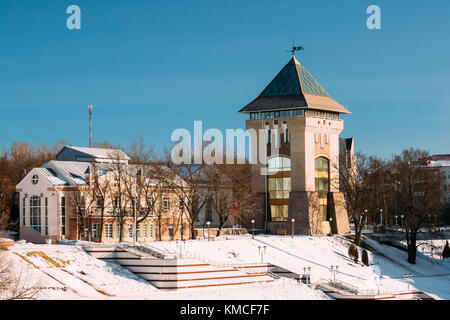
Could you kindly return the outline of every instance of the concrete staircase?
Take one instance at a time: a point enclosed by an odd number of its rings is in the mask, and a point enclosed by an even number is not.
[[[191,288],[239,285],[245,284],[264,283],[275,281],[274,277],[268,275],[268,264],[254,264],[224,265],[222,266],[191,258],[180,258],[175,254],[159,252],[152,252],[151,248],[140,249],[132,248],[122,245],[115,246],[105,246],[85,247],[85,250],[91,255],[99,259],[117,263],[144,279],[161,290],[171,290]]]

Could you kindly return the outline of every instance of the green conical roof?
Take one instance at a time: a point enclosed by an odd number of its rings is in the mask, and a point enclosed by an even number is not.
[[[240,111],[244,113],[262,111],[307,108],[332,111],[342,113],[349,113],[349,111],[331,98],[318,82],[312,76],[305,67],[300,64],[295,57],[291,59],[261,93],[258,97]]]

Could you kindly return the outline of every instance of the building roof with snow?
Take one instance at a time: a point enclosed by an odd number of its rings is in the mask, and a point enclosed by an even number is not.
[[[78,147],[65,145],[56,155],[56,160],[61,161],[70,161],[93,162],[111,162],[119,160],[122,162],[127,162],[131,159],[126,153],[119,149],[105,148],[98,148]]]
[[[438,155],[432,155],[425,159],[426,161],[426,165],[429,167],[450,167],[450,154],[442,154]]]

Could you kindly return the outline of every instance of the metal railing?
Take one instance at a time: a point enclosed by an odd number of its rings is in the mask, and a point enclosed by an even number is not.
[[[320,287],[321,286],[326,288],[327,289],[333,289],[337,291],[337,293],[339,293],[345,295],[358,295],[359,293],[359,289],[355,286],[339,281],[336,281],[320,279],[317,283],[316,285]]]
[[[144,243],[140,243],[135,246],[134,246],[130,243],[123,243],[118,246],[120,246],[124,249],[139,255],[142,256],[142,254],[146,255],[147,256],[151,256],[152,258],[163,259],[175,259],[177,258],[176,254],[168,252],[165,252],[161,249],[150,246],[149,245]]]
[[[266,274],[275,279],[280,279],[281,277],[281,276],[275,273],[268,270],[267,270]]]
[[[183,250],[179,253],[180,258],[190,258],[199,260],[208,264],[219,268],[228,267],[236,268],[236,264],[230,262],[226,262],[216,261],[210,259],[197,253],[184,250]]]
[[[388,295],[394,295],[399,292],[404,292],[399,290],[398,292],[382,288],[374,289],[360,289],[357,287],[347,283],[340,281],[336,281],[320,279],[315,283],[315,286],[323,288],[334,292],[343,295],[367,296]]]

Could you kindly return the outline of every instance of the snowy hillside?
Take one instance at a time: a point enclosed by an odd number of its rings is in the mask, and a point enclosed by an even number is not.
[[[381,292],[407,290],[409,285],[403,279],[404,273],[413,273],[413,280],[410,286],[429,293],[435,298],[450,299],[450,261],[432,259],[419,253],[416,266],[406,263],[406,252],[366,239],[367,243],[380,254],[369,253],[371,265],[367,267],[353,262],[348,257],[349,240],[340,236],[327,237],[289,236],[259,235],[252,239],[250,235],[222,236],[211,241],[203,240],[191,240],[183,242],[153,242],[148,244],[163,251],[197,255],[211,262],[222,262],[243,263],[266,262],[286,269],[294,273],[303,274],[305,269],[310,267],[311,281],[315,282],[321,279],[329,280],[335,276],[337,280],[353,285],[361,289],[377,289]],[[37,283],[42,289],[36,298],[45,299],[220,299],[226,300],[253,299],[329,299],[321,290],[316,290],[292,280],[282,278],[266,284],[255,284],[226,287],[190,289],[184,289],[177,291],[161,291],[117,264],[103,261],[91,257],[80,247],[72,245],[39,245],[16,243],[10,250],[2,252],[13,260],[15,272],[25,274],[29,283]],[[338,271],[334,276],[329,268],[338,265]]]
[[[114,263],[106,262],[94,258],[87,254],[82,248],[71,245],[40,245],[16,243],[10,250],[2,252],[14,264],[14,273],[26,275],[25,283],[30,286],[36,284],[42,289],[35,298],[40,299],[169,299],[221,299],[225,300],[260,299],[330,299],[319,290],[313,290],[307,286],[288,279],[280,279],[268,284],[243,285],[231,288],[209,289],[190,289],[186,291],[170,292],[160,291],[144,280],[134,275],[126,269]]]
[[[368,239],[365,240],[385,256],[369,253],[370,266],[366,267],[361,264],[356,264],[348,258],[348,252],[349,240],[340,236],[316,236],[312,237],[297,235],[293,239],[289,236],[257,235],[253,241],[250,234],[244,236],[222,236],[210,242],[206,240],[195,240],[187,241],[183,244],[178,242],[155,242],[151,245],[170,252],[183,250],[187,252],[196,252],[214,261],[241,262],[264,261],[284,268],[293,272],[303,274],[305,268],[310,267],[312,282],[322,279],[332,279],[333,275],[330,269],[331,265],[338,266],[338,271],[335,276],[337,280],[356,286],[360,289],[374,289],[382,291],[408,290],[408,284],[403,278],[405,273],[413,273],[412,287],[425,291],[443,299],[450,299],[450,261],[431,259],[419,253],[416,265],[411,265],[406,262],[406,252],[400,250]],[[446,274],[446,277],[431,277],[429,276]],[[264,256],[260,251],[259,246],[263,252],[266,246]]]

